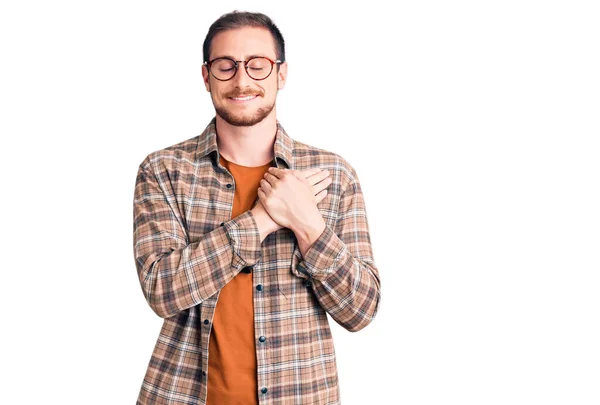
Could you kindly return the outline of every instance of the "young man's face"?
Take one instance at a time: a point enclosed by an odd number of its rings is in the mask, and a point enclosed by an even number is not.
[[[284,61],[280,66],[278,70],[275,64],[271,73],[265,80],[254,80],[247,73],[242,62],[238,62],[238,69],[234,77],[226,81],[217,80],[213,75],[209,73],[205,65],[202,70],[205,86],[210,93],[217,114],[225,121],[234,126],[251,126],[257,124],[272,113],[274,108],[278,89],[283,88],[287,74],[287,65]],[[253,56],[264,56],[273,60],[277,60],[274,40],[271,34],[267,29],[255,27],[246,27],[224,31],[218,34],[213,38],[210,56],[209,60],[226,56],[238,61],[247,59]],[[250,99],[239,97],[254,96]],[[216,70],[212,70],[217,74],[219,74]]]

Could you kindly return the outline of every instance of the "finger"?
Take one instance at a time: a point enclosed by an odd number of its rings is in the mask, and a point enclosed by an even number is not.
[[[261,179],[259,183],[260,187],[258,188],[261,189],[262,188],[264,192],[266,192],[270,191],[272,187],[270,183],[265,179]]]
[[[321,171],[322,169],[318,167],[314,167],[314,168],[307,169],[299,172],[301,174],[306,178]]]
[[[271,174],[278,178],[281,178],[283,175],[285,171],[284,169],[280,169],[275,167],[269,167],[267,173]]]
[[[301,171],[297,170],[289,170],[289,173],[293,174],[294,176],[300,180],[306,180],[307,176],[302,173]]]
[[[275,181],[279,180],[278,179],[277,177],[270,173],[266,172],[264,175],[263,181],[264,180],[265,180],[271,185],[273,185]]]
[[[332,183],[332,179],[329,177],[321,181],[315,185],[311,187],[315,195],[325,189]]]
[[[330,176],[329,170],[324,170],[311,176],[307,178],[308,182],[312,185],[316,184]]]
[[[323,200],[327,194],[327,189],[323,190],[317,194],[315,196],[317,203]]]
[[[265,200],[266,198],[266,193],[260,188],[258,188],[257,193],[258,197],[257,204],[260,202],[261,203],[263,202],[260,200]]]
[[[309,174],[306,173],[310,173],[314,171],[314,168],[313,168],[302,171],[295,169],[289,169],[285,171],[285,174],[291,174],[298,178],[299,179],[304,180]]]

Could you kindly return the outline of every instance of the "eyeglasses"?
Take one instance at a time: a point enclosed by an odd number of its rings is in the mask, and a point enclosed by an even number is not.
[[[282,63],[280,60],[272,60],[266,57],[253,57],[243,61],[237,61],[228,57],[220,57],[209,61],[205,61],[202,65],[206,65],[209,71],[217,80],[224,81],[232,79],[237,72],[240,62],[243,62],[246,71],[249,77],[255,80],[264,80],[271,74],[274,65]]]

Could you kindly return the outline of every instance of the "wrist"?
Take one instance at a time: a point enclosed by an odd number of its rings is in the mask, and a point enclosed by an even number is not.
[[[320,217],[320,221],[315,224],[306,225],[300,228],[294,229],[295,236],[298,242],[298,246],[304,256],[306,252],[314,243],[320,236],[323,232],[326,226],[324,220]]]
[[[277,225],[268,214],[265,210],[260,208],[254,207],[251,211],[255,218],[256,223],[260,234],[261,242],[271,233],[277,230]]]

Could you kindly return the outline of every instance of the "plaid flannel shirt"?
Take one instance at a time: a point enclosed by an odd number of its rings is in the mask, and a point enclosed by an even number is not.
[[[274,150],[274,167],[301,170],[318,167],[329,170],[332,178],[326,197],[317,204],[327,226],[303,258],[291,229],[284,228],[268,235],[261,244],[256,221],[250,210],[231,219],[235,185],[234,177],[220,164],[214,117],[202,134],[148,155],[139,166],[135,185],[133,239],[135,263],[143,294],[151,309],[164,320],[143,380],[137,405],[207,404],[208,346],[213,317],[220,290],[246,266],[253,267],[258,396],[259,404],[341,404],[336,359],[327,314],[348,331],[358,331],[370,323],[376,315],[380,299],[380,279],[373,257],[364,200],[356,172],[341,156],[297,141],[288,136],[278,121]]]

